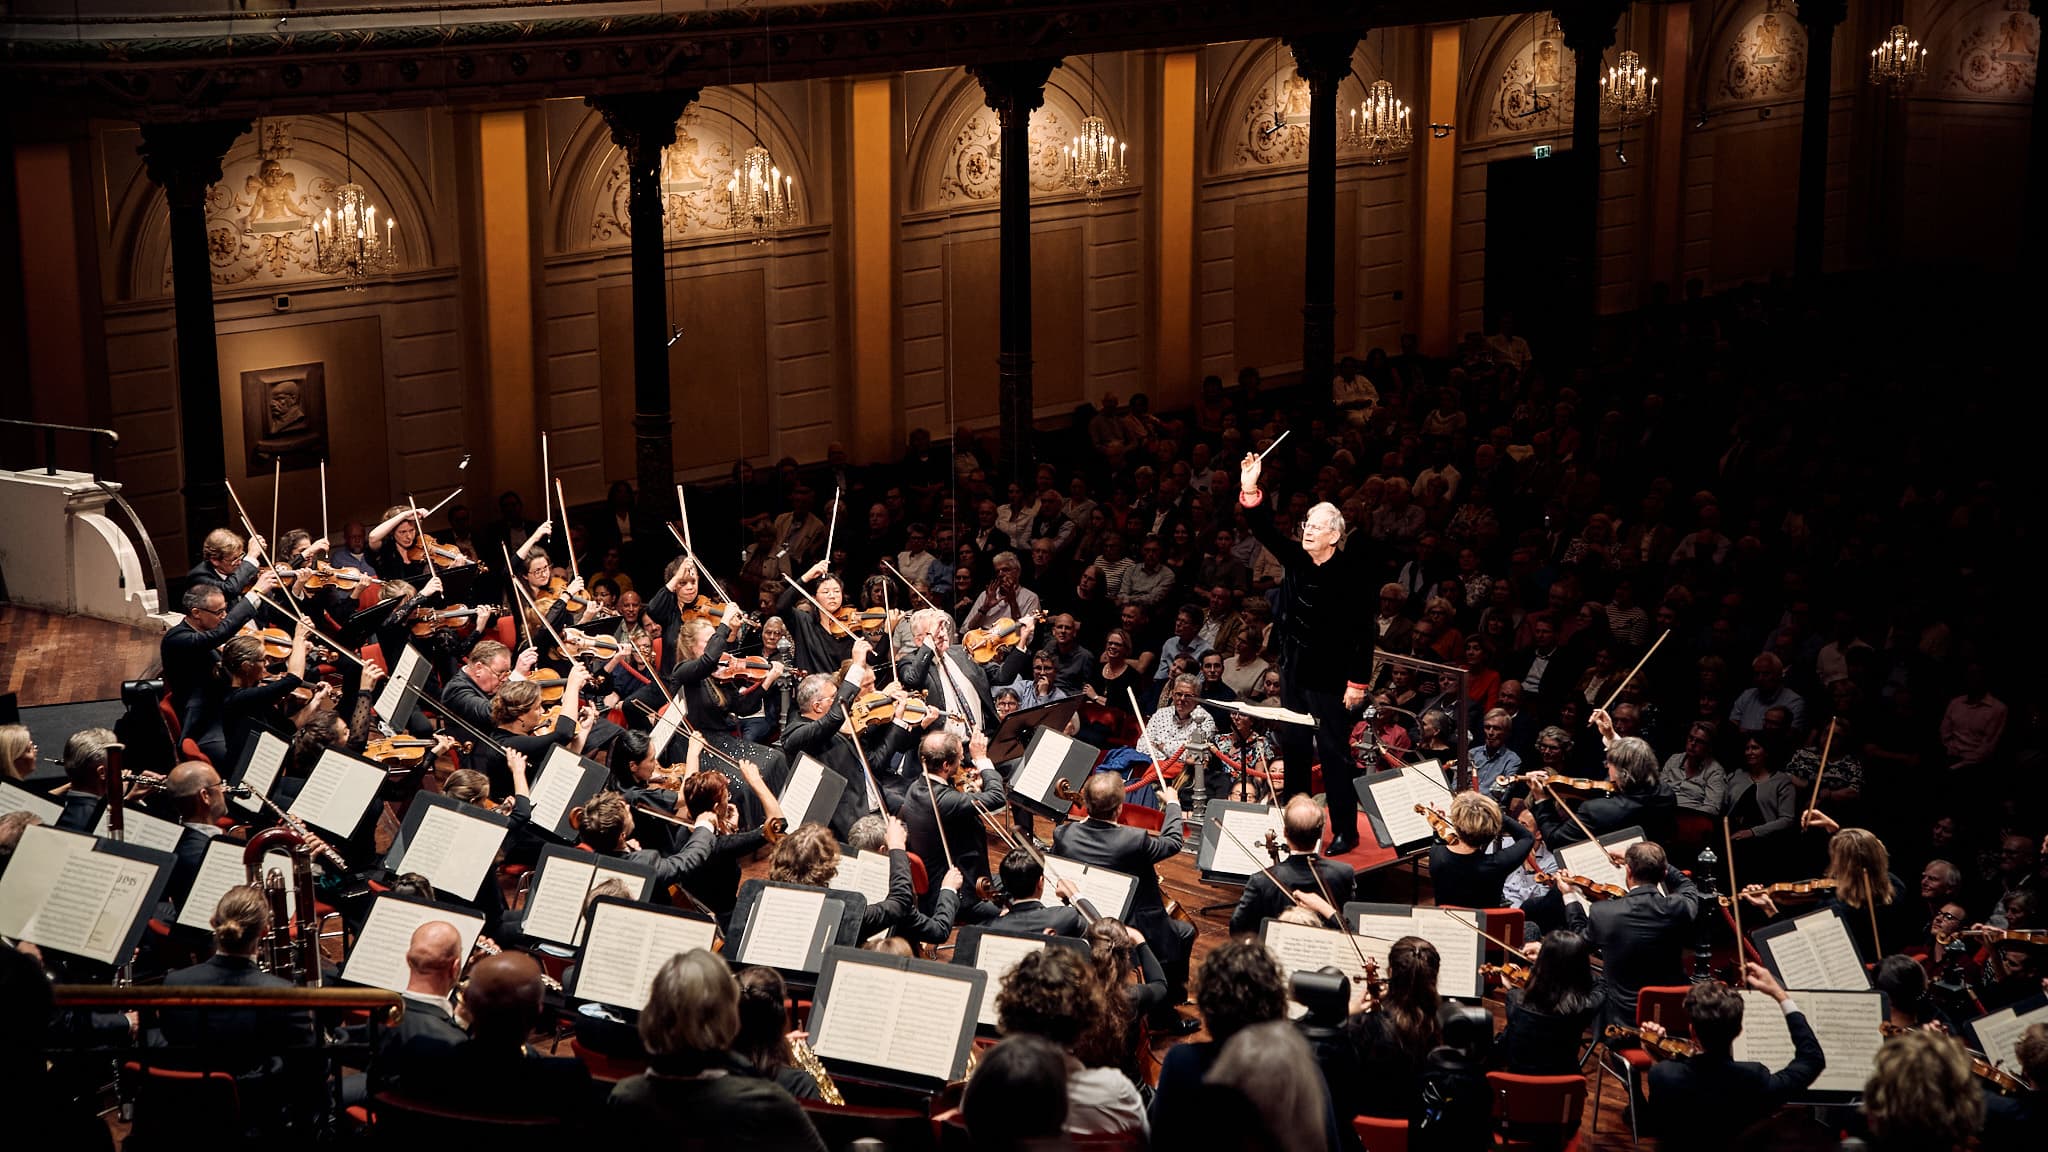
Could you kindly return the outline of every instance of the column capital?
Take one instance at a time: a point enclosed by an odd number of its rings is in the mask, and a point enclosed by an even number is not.
[[[1313,33],[1284,39],[1295,59],[1297,74],[1315,86],[1325,86],[1333,89],[1350,73],[1352,57],[1358,42],[1357,35],[1336,35],[1325,33]]]
[[[660,151],[675,142],[675,123],[687,108],[698,99],[701,89],[681,88],[650,92],[585,97],[586,104],[599,112],[609,130],[613,142],[626,151],[631,162],[659,164]]]
[[[1845,20],[1847,9],[1846,0],[1796,0],[1796,20],[1809,29],[1832,28]]]
[[[1585,0],[1585,2],[1562,5],[1555,11],[1566,47],[1575,53],[1602,53],[1616,42],[1617,26],[1625,5],[1612,0]]]
[[[1011,118],[1020,114],[1026,116],[1043,105],[1045,86],[1053,70],[1059,66],[1060,60],[1011,61],[969,66],[967,70],[977,81],[983,90],[985,104],[997,114],[1000,122],[1008,123]]]
[[[149,179],[163,187],[172,203],[202,204],[207,189],[221,180],[224,155],[237,138],[252,128],[250,119],[142,124],[142,142],[138,148]]]

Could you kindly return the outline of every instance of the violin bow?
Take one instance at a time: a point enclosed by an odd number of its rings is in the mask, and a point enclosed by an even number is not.
[[[1543,786],[1546,793],[1555,804],[1565,812],[1584,835],[1588,841],[1595,843],[1599,842],[1598,838],[1580,818],[1577,814],[1557,793],[1546,778]]]
[[[1610,710],[1614,702],[1670,634],[1670,630],[1666,629],[1638,661],[1601,706],[1602,711]]]
[[[319,462],[319,474],[321,501],[321,539],[328,539],[329,535],[328,522],[328,507],[325,460],[324,455]]]
[[[836,521],[844,489],[835,486],[835,493],[828,526],[828,538],[824,554],[824,558],[829,566],[831,560],[833,543],[836,533]]]
[[[501,554],[506,562],[507,581],[514,591],[514,609],[518,614],[520,626],[526,637],[526,647],[538,650],[533,640],[526,604],[521,603],[519,585],[525,581],[524,568],[514,568],[507,544],[501,542]],[[532,600],[528,593],[528,604]]]
[[[265,538],[265,551],[268,552],[274,548],[277,536],[281,498],[281,474],[282,460],[281,456],[274,458],[272,533]]]
[[[685,493],[685,485],[678,483],[676,487],[679,515],[682,526],[682,531],[678,539],[684,543],[687,552],[691,535]]]
[[[246,532],[252,540],[258,537],[246,511],[230,482],[224,480],[224,484],[235,505]],[[304,619],[303,613],[298,610],[288,591],[285,597],[285,603],[291,607],[283,607],[259,593],[259,597],[290,619],[297,620]],[[261,566],[268,567],[273,565],[274,558],[269,551],[269,544],[266,540],[263,548],[253,550],[260,558]]]
[[[1734,853],[1732,847],[1732,830],[1729,817],[1723,816],[1724,848],[1727,853],[1730,889],[1730,905],[1733,921],[1736,970],[1739,976],[1744,967],[1743,938],[1740,909],[1741,891],[1736,875]]]
[[[1836,717],[1830,717],[1828,728],[1824,738],[1824,742],[1807,811],[1816,810],[1820,792],[1831,750],[1831,746],[1836,726]]]
[[[879,810],[882,806],[882,793],[860,740],[858,731],[848,733],[843,723],[839,731],[852,745],[861,764],[870,790],[870,797],[875,809]]]
[[[939,607],[920,591],[913,582],[898,569],[886,558],[882,558],[882,564],[899,579],[903,581],[908,589],[921,600],[925,603],[928,608],[937,609]]]
[[[572,578],[580,580],[580,573],[573,545],[570,541],[566,509],[566,502],[560,479],[556,476],[554,483],[557,507],[561,509],[563,522],[563,538],[565,550],[569,558]]]
[[[1479,927],[1476,922],[1467,920],[1450,909],[1438,909],[1455,922],[1473,931],[1483,938],[1503,948],[1505,957],[1509,961],[1526,967],[1530,966],[1529,961],[1521,955],[1520,950],[1509,945],[1503,940]]]
[[[538,608],[535,600],[530,591],[519,587],[521,581],[515,579],[509,582],[517,595],[524,596],[526,604],[540,620],[546,630],[553,639],[559,649],[567,649],[567,643]]]

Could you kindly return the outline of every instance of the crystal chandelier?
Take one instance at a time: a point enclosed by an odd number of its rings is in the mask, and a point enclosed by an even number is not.
[[[1128,178],[1127,158],[1128,142],[1120,142],[1109,132],[1106,120],[1100,116],[1091,114],[1082,121],[1080,134],[1062,149],[1065,166],[1064,182],[1068,187],[1081,190],[1089,202],[1098,201],[1105,190],[1123,186]]]
[[[1393,85],[1383,77],[1369,85],[1365,100],[1350,113],[1350,124],[1344,139],[1349,146],[1365,150],[1369,163],[1378,165],[1406,153],[1412,141],[1410,118],[1413,110],[1395,98]]]
[[[1658,78],[1650,75],[1635,50],[1623,50],[1619,55],[1618,66],[1610,68],[1601,81],[1600,107],[1604,117],[1623,126],[1641,122],[1656,111]]]
[[[367,191],[353,180],[350,126],[344,114],[344,148],[347,183],[334,190],[333,203],[314,224],[315,250],[314,268],[322,274],[346,277],[345,290],[363,291],[368,278],[388,270],[395,262],[395,220],[387,214],[383,222],[383,234],[379,236],[377,207],[368,200]]]
[[[758,142],[747,150],[732,172],[724,190],[728,229],[748,229],[762,233],[784,226],[794,218],[795,200],[793,177],[785,174],[773,163],[770,152]]]
[[[1912,38],[1907,25],[1894,25],[1871,52],[1870,78],[1873,83],[1890,89],[1894,96],[1903,95],[1912,84],[1926,75],[1926,48]]]

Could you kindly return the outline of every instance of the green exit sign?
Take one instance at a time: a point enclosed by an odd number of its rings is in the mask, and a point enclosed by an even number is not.
[[[1552,154],[1552,149],[1550,145],[1546,144],[1538,144],[1533,147],[1533,157],[1538,159],[1549,158]]]

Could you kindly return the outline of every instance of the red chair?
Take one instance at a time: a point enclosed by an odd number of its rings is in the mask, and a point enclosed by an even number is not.
[[[572,1036],[570,1040],[571,1054],[585,1065],[594,1080],[616,1083],[632,1076],[646,1072],[648,1065],[647,1060],[613,1056],[584,1047]]]
[[[830,1149],[842,1149],[861,1139],[876,1139],[893,1152],[937,1152],[937,1137],[930,1116],[921,1109],[826,1104],[820,1101],[806,1099],[799,1102],[824,1145]]]
[[[921,897],[928,891],[930,884],[929,874],[923,861],[916,853],[906,851],[914,894]]]
[[[182,718],[173,704],[169,692],[165,692],[158,700],[158,712],[164,726],[168,744],[174,747],[180,746],[182,739]]]
[[[507,1114],[501,1109],[476,1112],[452,1109],[415,1100],[388,1091],[372,1097],[370,1114],[381,1142],[393,1147],[424,1147],[429,1140],[454,1144],[480,1145],[498,1151],[553,1148],[568,1128],[555,1116]]]
[[[177,1147],[190,1137],[191,1118],[203,1115],[222,1132],[242,1132],[244,1127],[235,1077],[224,1071],[183,1071],[145,1066],[131,1060],[122,1064],[123,1075],[132,1092],[134,1112],[128,1140],[131,1147]]]
[[[380,584],[366,583],[356,591],[356,607],[357,611],[367,610],[380,602],[382,593]]]
[[[359,654],[363,659],[374,663],[385,673],[389,674],[389,665],[378,642],[370,641],[361,648]]]
[[[494,622],[488,631],[488,638],[496,640],[510,649],[516,650],[518,645],[517,617],[507,614]]]
[[[1572,1150],[1578,1145],[1577,1131],[1584,1108],[1588,1082],[1582,1075],[1532,1076],[1495,1071],[1486,1074],[1493,1097],[1493,1116],[1502,1137],[1502,1146]]]
[[[1660,1024],[1672,1035],[1683,1037],[1689,1032],[1689,1018],[1683,1000],[1691,988],[1687,986],[1647,986],[1639,991],[1636,1012],[1636,1023],[1653,1022]],[[1636,1046],[1623,1047],[1601,1040],[1609,1058],[1602,1061],[1601,1067],[1609,1075],[1614,1077],[1627,1095],[1632,1139],[1639,1140],[1637,1121],[1640,1103],[1636,1094],[1636,1084],[1653,1061],[1646,1050]],[[1589,1131],[1596,1133],[1601,1109],[1601,1099],[1595,1093],[1593,1123]]]
[[[1128,803],[1123,805],[1119,812],[1117,823],[1121,825],[1140,829],[1152,834],[1160,834],[1164,824],[1164,811],[1157,809]]]
[[[192,738],[184,738],[180,743],[180,752],[183,761],[197,761],[211,765],[212,761]]]
[[[1519,948],[1525,943],[1526,925],[1526,915],[1521,909],[1504,907],[1479,910],[1480,925],[1491,935],[1497,937],[1506,944]],[[1498,959],[1501,948],[1487,940],[1485,946],[1489,962]]]
[[[1398,1120],[1367,1116],[1358,1116],[1353,1119],[1354,1129],[1365,1152],[1407,1152],[1409,1141],[1409,1122],[1405,1119]]]

